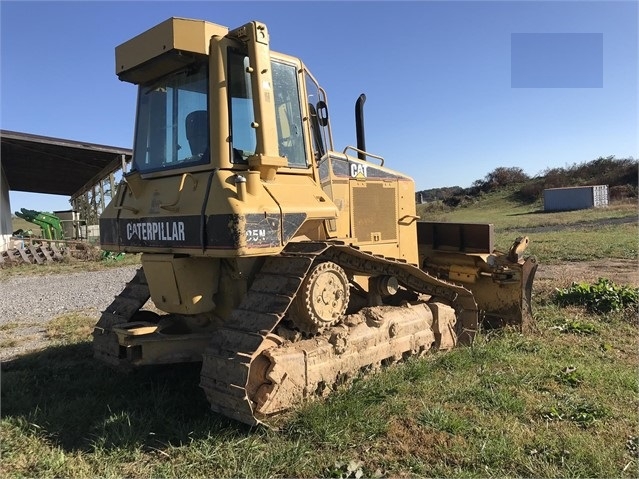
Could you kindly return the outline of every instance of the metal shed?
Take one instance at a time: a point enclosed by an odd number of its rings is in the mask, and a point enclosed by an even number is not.
[[[596,185],[592,186],[569,187],[559,188],[552,188],[544,190],[543,194],[544,198],[544,211],[564,211],[603,207],[608,206],[608,185]]]

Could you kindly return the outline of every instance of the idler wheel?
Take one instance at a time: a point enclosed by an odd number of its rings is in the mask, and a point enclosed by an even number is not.
[[[298,329],[303,332],[312,334],[320,332],[338,323],[344,315],[349,301],[349,281],[345,272],[340,266],[332,262],[328,261],[313,265],[302,283],[296,297],[291,305],[290,318]]]

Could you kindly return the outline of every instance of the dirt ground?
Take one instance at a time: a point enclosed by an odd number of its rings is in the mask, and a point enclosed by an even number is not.
[[[576,262],[548,265],[540,264],[535,277],[533,292],[556,287],[562,288],[567,287],[573,282],[583,282],[592,283],[597,281],[601,277],[606,278],[618,285],[627,285],[639,288],[639,260],[606,259],[584,262]]]

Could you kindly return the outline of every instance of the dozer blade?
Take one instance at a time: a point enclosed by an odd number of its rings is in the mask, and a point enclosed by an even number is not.
[[[496,328],[508,325],[516,326],[526,333],[531,329],[533,322],[531,305],[532,287],[538,265],[534,258],[528,258],[521,263],[510,264],[505,272],[484,275],[475,283],[465,286],[473,292],[479,308],[483,328]]]
[[[489,328],[511,325],[518,327],[525,331],[532,327],[531,299],[533,282],[538,265],[534,257],[522,258],[530,240],[526,237],[520,237],[515,240],[507,254],[493,249],[493,227],[489,224],[449,224],[424,222],[418,225],[418,233],[423,269],[436,277],[460,284],[471,291],[479,309],[482,326]]]

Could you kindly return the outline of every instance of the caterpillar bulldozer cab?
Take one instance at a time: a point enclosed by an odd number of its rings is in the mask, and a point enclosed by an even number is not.
[[[378,366],[435,349],[446,350],[458,344],[470,344],[481,324],[526,326],[530,318],[530,297],[536,262],[522,257],[528,239],[519,237],[508,253],[494,252],[491,225],[421,223],[416,213],[414,180],[385,166],[384,159],[365,150],[363,125],[363,96],[357,101],[357,144],[338,152],[333,147],[327,95],[300,59],[270,50],[267,26],[254,21],[233,30],[205,21],[171,18],[116,48],[116,72],[120,79],[139,86],[132,167],[100,219],[101,244],[104,250],[141,253],[142,267],[103,313],[92,334],[95,357],[120,369],[187,361],[202,362],[201,385],[213,410],[248,424],[257,423],[312,396],[325,394],[342,381]],[[150,296],[157,311],[144,308]]]

